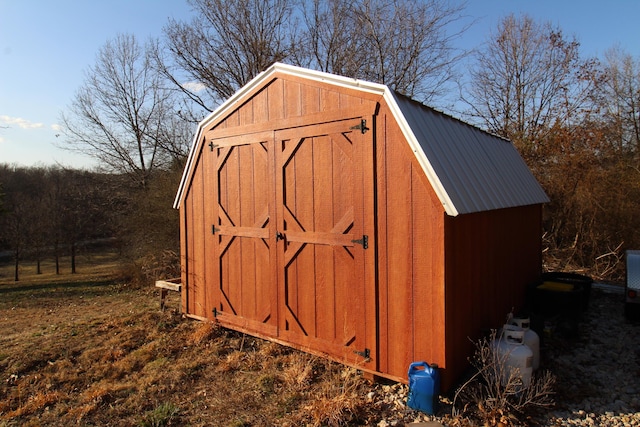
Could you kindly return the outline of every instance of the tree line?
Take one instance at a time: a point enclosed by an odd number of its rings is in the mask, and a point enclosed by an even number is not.
[[[583,58],[578,40],[566,36],[559,27],[524,16],[506,15],[479,48],[467,53],[455,44],[466,30],[464,5],[441,0],[262,0],[187,0],[195,15],[189,23],[168,19],[161,37],[142,43],[130,34],[117,35],[102,47],[68,108],[61,114],[65,145],[98,159],[103,167],[95,176],[115,175],[130,188],[117,222],[128,216],[148,227],[151,204],[160,203],[157,213],[166,222],[157,222],[142,236],[174,236],[148,245],[136,244],[140,254],[167,249],[177,252],[177,219],[170,206],[197,122],[275,61],[382,83],[399,92],[465,120],[513,142],[552,200],[544,209],[544,256],[546,269],[582,270],[599,277],[620,278],[623,249],[640,247],[640,233],[635,217],[640,199],[640,65],[636,58],[614,46],[601,58]],[[4,186],[5,220],[13,208],[7,182]],[[135,227],[115,226],[117,230],[145,229],[139,225]],[[119,194],[116,190],[104,203]]]
[[[10,252],[15,264],[14,279],[19,281],[19,262],[26,258],[32,259],[36,262],[37,274],[41,273],[41,262],[44,258],[54,257],[56,273],[60,274],[60,260],[63,255],[71,255],[71,269],[75,274],[75,257],[78,248],[83,242],[112,236],[113,230],[109,228],[109,223],[101,214],[112,211],[117,193],[101,191],[110,176],[52,167],[32,168],[13,167],[6,165],[0,165],[0,180],[2,187],[0,226],[0,236],[1,248]]]
[[[175,173],[167,170],[152,179],[153,183],[143,190],[126,175],[93,171],[69,169],[57,166],[18,167],[14,165],[0,164],[0,251],[2,259],[11,259],[14,267],[14,281],[20,280],[21,263],[28,260],[35,263],[35,273],[42,274],[42,260],[54,260],[55,274],[61,274],[63,270],[76,273],[78,255],[90,247],[99,245],[119,252],[123,258],[131,260],[130,265],[139,271],[122,271],[135,278],[142,273],[158,274],[158,260],[166,257],[168,252],[172,254],[170,260],[176,263],[179,240],[177,225],[177,214],[166,201],[174,192]],[[62,259],[69,260],[69,265],[62,266]],[[174,275],[177,266],[168,266]]]

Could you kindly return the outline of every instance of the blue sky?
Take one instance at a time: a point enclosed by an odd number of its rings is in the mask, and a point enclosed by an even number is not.
[[[142,43],[149,37],[159,37],[168,17],[187,20],[191,17],[190,6],[182,0],[0,0],[0,127],[9,127],[0,129],[0,163],[15,163],[21,165],[46,165],[58,163],[66,166],[81,167],[92,167],[96,164],[89,158],[60,149],[57,125],[60,114],[70,103],[74,94],[84,79],[84,72],[95,63],[96,54],[106,41],[112,39],[119,33],[134,33]],[[629,53],[640,60],[640,26],[636,23],[640,15],[640,0],[615,0],[607,2],[600,0],[468,0],[466,13],[475,23],[459,42],[459,48],[470,49],[481,44],[503,16],[512,13],[518,14],[525,13],[540,21],[549,21],[580,41],[583,56],[602,56],[607,49],[618,44]]]

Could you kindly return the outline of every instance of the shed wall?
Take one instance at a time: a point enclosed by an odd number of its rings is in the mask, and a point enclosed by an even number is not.
[[[281,204],[275,189],[277,179],[256,173],[256,162],[235,158],[243,155],[252,156],[251,146],[268,157],[267,169],[273,170],[276,159],[270,153],[284,150],[284,143],[277,143],[277,135],[301,136],[297,130],[311,125],[337,123],[345,127],[343,133],[361,134],[348,127],[360,122],[346,119],[365,117],[370,125],[381,96],[294,78],[276,78],[257,89],[220,120],[210,123],[200,136],[204,140],[195,156],[195,165],[187,179],[185,195],[181,203],[183,307],[188,316],[213,320],[215,316],[226,326],[285,342],[304,349],[319,342],[330,331],[319,329],[323,325],[337,329],[346,314],[339,308],[335,319],[326,319],[334,310],[302,311],[297,320],[310,326],[317,319],[319,327],[304,328],[315,340],[291,335],[284,338],[284,332],[294,322],[286,319],[275,333],[276,312],[260,321],[261,303],[278,293],[281,303],[286,294],[290,300],[293,294],[283,289],[286,279],[276,280],[274,256],[265,259],[264,268],[251,269],[256,251],[251,249],[251,237],[258,248],[275,254],[277,225],[273,214]],[[357,345],[358,352],[370,348],[372,363],[376,363],[375,272],[373,215],[369,214],[352,229],[365,229],[370,238],[371,249],[364,252],[364,275],[356,284],[364,290],[364,297],[353,301],[366,308],[356,322],[364,332],[351,345]],[[368,176],[359,192],[366,198],[361,202],[367,212],[373,212],[373,145],[370,141],[365,147],[369,154],[357,162],[358,169],[365,168]],[[302,175],[293,173],[293,167],[288,167],[287,176],[300,184],[301,188],[287,189],[290,196],[293,190],[307,194]],[[342,164],[316,171],[316,177],[332,169],[335,173],[347,163],[336,151],[334,159]],[[231,258],[241,261],[226,264],[220,253],[228,254],[233,250],[239,252]],[[341,352],[360,363],[361,357],[350,348],[346,350],[340,348]],[[230,225],[236,227],[236,238],[219,237],[229,232]],[[325,308],[332,304],[319,293],[317,302]],[[303,167],[303,161],[299,169],[306,177],[315,167]],[[315,351],[337,353],[336,349],[325,346]],[[351,188],[352,180],[348,178],[340,188]],[[350,272],[339,268],[337,272],[346,277]],[[237,287],[223,288],[228,283],[237,283]],[[365,136],[372,141],[373,130]],[[352,199],[347,190],[343,199]],[[236,242],[231,245],[224,244],[233,238]],[[363,251],[362,246],[348,251]],[[363,210],[352,214],[362,217]],[[319,220],[327,219],[318,211]],[[264,218],[265,208],[268,204],[268,215]],[[348,286],[347,295],[355,287]],[[319,292],[326,289],[318,284]],[[317,249],[323,252],[328,246]]]
[[[210,311],[207,306],[207,290],[205,281],[206,255],[205,241],[207,237],[205,226],[205,209],[206,205],[205,186],[206,169],[201,164],[201,157],[198,156],[197,165],[193,174],[189,188],[182,207],[180,217],[182,230],[181,239],[182,254],[181,255],[182,283],[186,285],[182,296],[184,312],[199,318],[207,318]]]
[[[445,218],[445,263],[446,339],[447,363],[453,368],[446,374],[456,379],[467,364],[467,358],[474,350],[469,338],[476,339],[489,328],[500,328],[505,321],[507,314],[513,309],[517,311],[523,307],[526,285],[538,279],[541,272],[541,204],[483,212]]]
[[[378,117],[377,186],[379,324],[379,345],[380,351],[379,370],[389,376],[405,381],[409,364],[420,359],[446,368],[444,340],[445,333],[444,306],[444,209],[411,151],[393,117],[383,104]]]

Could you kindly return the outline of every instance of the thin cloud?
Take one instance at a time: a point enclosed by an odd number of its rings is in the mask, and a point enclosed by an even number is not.
[[[187,82],[182,84],[183,87],[188,90],[194,93],[196,93],[202,91],[206,89],[206,85],[200,82],[192,81],[194,82]]]
[[[45,127],[43,123],[34,123],[26,119],[16,117],[12,117],[5,115],[0,115],[0,121],[11,127],[12,126],[17,126],[23,129],[36,129]]]

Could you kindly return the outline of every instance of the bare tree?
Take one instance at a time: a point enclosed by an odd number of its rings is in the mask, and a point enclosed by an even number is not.
[[[197,15],[189,24],[171,19],[164,30],[170,62],[161,57],[160,64],[167,77],[171,79],[188,97],[200,107],[208,111],[213,110],[218,103],[234,94],[238,89],[274,62],[288,58],[296,40],[296,26],[293,17],[293,0],[188,0]]]
[[[469,72],[469,94],[465,100],[470,108],[469,115],[492,132],[512,140],[522,151],[528,151],[547,134],[553,125],[563,125],[576,116],[586,97],[585,81],[580,80],[581,63],[579,57],[579,44],[575,39],[567,40],[561,30],[549,24],[539,24],[527,15],[520,18],[510,15],[501,21],[496,33],[492,34],[487,44],[477,52],[474,63]]]
[[[163,70],[186,95],[201,108],[210,111],[221,101],[231,96],[241,87],[275,61],[280,61],[347,76],[383,83],[407,95],[430,102],[443,94],[443,90],[454,75],[453,70],[459,56],[452,43],[464,28],[458,32],[448,33],[451,24],[461,19],[464,4],[452,5],[444,0],[327,0],[271,0],[260,2],[249,0],[189,0],[198,16],[190,23],[171,22],[164,28],[169,55],[158,57]]]
[[[624,150],[640,153],[640,62],[618,47],[610,48],[605,54],[604,61],[596,80],[595,97],[596,106],[600,109],[602,120],[609,126],[611,142],[619,151]]]
[[[307,67],[315,68],[321,71],[351,76],[356,74],[362,59],[368,54],[359,48],[359,40],[353,37],[353,10],[348,2],[341,0],[311,0],[302,3],[302,13],[306,30],[301,44],[297,45],[297,49],[293,53],[295,63]]]
[[[21,194],[22,187],[29,182],[24,171],[19,169],[14,166],[4,164],[0,166],[0,180],[5,191],[4,202],[4,212],[0,219],[0,237],[4,244],[11,250],[14,263],[14,281],[19,281],[19,271],[20,263],[24,255],[25,248],[28,237],[27,231],[28,227],[29,200],[25,195]]]
[[[20,263],[26,256],[36,260],[36,274],[41,274],[41,263],[48,241],[50,223],[48,215],[47,204],[43,196],[43,185],[45,181],[46,171],[42,168],[22,168],[5,165],[0,165],[0,180],[6,189],[6,212],[0,218],[0,240],[4,240],[12,250],[14,261],[14,280],[19,281],[19,269]]]
[[[4,183],[0,182],[0,215],[5,214],[4,203],[5,194],[3,190],[3,184]]]
[[[621,141],[630,146],[635,145],[633,117],[639,111],[629,101],[635,99],[628,77],[636,74],[629,58],[609,54],[609,66],[601,67],[595,59],[585,61],[580,58],[576,39],[566,39],[561,30],[550,25],[537,23],[527,16],[517,18],[512,15],[504,18],[485,46],[478,53],[470,70],[468,103],[471,116],[491,131],[513,141],[551,198],[544,220],[545,240],[544,263],[550,269],[591,268],[592,273],[601,272],[602,260],[624,245],[638,241],[638,232],[624,224],[633,224],[630,214],[638,209],[635,201],[639,186],[627,159],[609,140]],[[610,273],[615,269],[608,265],[604,269]]]
[[[141,46],[133,35],[120,35],[100,49],[95,65],[88,70],[85,81],[74,97],[68,113],[62,115],[67,148],[76,149],[97,159],[109,170],[130,175],[142,186],[146,186],[150,174],[157,168],[161,168],[171,161],[171,156],[161,149],[163,143],[174,144],[166,139],[172,137],[172,130],[166,127],[172,124],[173,108],[172,92],[164,86],[163,78],[153,66],[149,52]]]
[[[454,47],[453,42],[467,27],[451,32],[452,25],[462,19],[463,3],[456,5],[440,0],[417,1],[411,0],[334,0],[328,1],[312,0],[305,3],[303,14],[306,26],[307,60],[301,63],[325,71],[382,83],[406,95],[431,103],[443,95],[447,84],[454,78],[454,66],[461,55]]]

